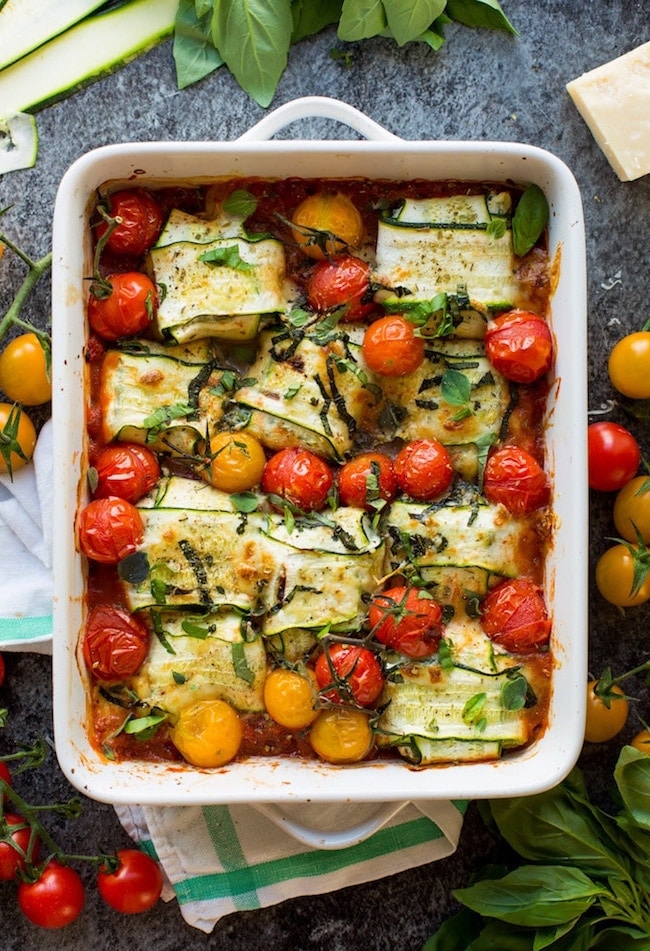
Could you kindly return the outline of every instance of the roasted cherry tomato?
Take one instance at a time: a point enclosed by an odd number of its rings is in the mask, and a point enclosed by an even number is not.
[[[624,336],[611,350],[608,362],[608,371],[611,383],[618,392],[632,399],[650,399],[650,331],[643,330]]]
[[[481,604],[481,626],[490,639],[511,653],[528,653],[536,651],[545,646],[549,641],[551,626],[542,589],[531,579],[522,577],[502,581],[489,592]]]
[[[650,755],[650,730],[644,728],[635,735],[630,741],[630,745],[641,752]]]
[[[124,914],[137,914],[147,911],[156,904],[162,892],[163,878],[159,863],[139,849],[121,849],[116,853],[120,864],[113,872],[105,865],[100,867],[97,877],[98,889],[102,897],[111,907]]]
[[[380,318],[367,326],[362,344],[362,355],[367,366],[373,372],[386,377],[400,377],[412,372],[423,363],[425,352],[424,339],[416,334],[415,326],[402,316],[395,314]]]
[[[85,663],[94,676],[100,680],[111,682],[118,682],[136,673],[148,655],[150,633],[144,621],[137,615],[132,615],[120,608],[109,604],[99,604],[92,609],[86,622],[83,649]]]
[[[276,668],[267,675],[264,686],[264,702],[267,713],[275,722],[291,730],[303,730],[311,724],[318,714],[318,687],[314,673],[309,668],[304,671]]]
[[[345,505],[374,510],[381,501],[391,501],[395,496],[397,487],[392,460],[387,455],[377,452],[368,452],[359,455],[342,466],[338,474],[338,486],[340,501]]]
[[[163,224],[163,210],[152,194],[142,189],[123,189],[110,194],[107,201],[109,216],[121,219],[108,238],[106,246],[114,253],[139,257],[155,242],[159,235]],[[107,230],[108,224],[102,221],[97,228],[97,236],[101,237]]]
[[[113,496],[92,500],[78,515],[77,526],[80,551],[89,558],[107,564],[116,564],[128,555],[136,551],[143,537],[143,523],[139,512],[129,501]]]
[[[210,455],[205,467],[201,471],[204,478],[214,487],[228,493],[235,493],[249,490],[260,483],[266,462],[266,457],[261,443],[252,435],[239,432],[221,432],[212,437],[210,441]]]
[[[359,320],[369,315],[375,307],[370,288],[370,266],[366,261],[351,255],[344,255],[334,259],[317,263],[307,279],[306,290],[308,303],[315,310],[321,312],[345,306],[344,320]]]
[[[375,702],[384,687],[384,677],[381,665],[373,652],[366,647],[349,644],[335,643],[325,647],[315,664],[315,670],[321,694],[325,700],[335,703],[350,703],[365,707]]]
[[[618,535],[627,541],[633,543],[637,542],[637,531],[645,544],[650,543],[650,476],[638,476],[626,483],[616,495],[613,510],[613,519]]]
[[[97,482],[94,492],[96,498],[115,496],[135,504],[154,487],[160,477],[160,468],[156,455],[147,447],[134,443],[113,443],[106,447],[100,454],[94,467],[97,475]]]
[[[319,192],[305,198],[292,213],[292,237],[306,256],[318,260],[324,260],[360,246],[363,238],[363,221],[359,211],[348,197],[340,193]]]
[[[443,444],[435,439],[418,439],[405,444],[396,455],[394,462],[395,478],[400,489],[413,499],[425,501],[434,499],[447,490],[453,478],[453,469],[450,454]]]
[[[588,425],[588,475],[590,488],[601,491],[616,491],[620,489],[636,475],[641,461],[640,448],[635,438],[624,426],[611,422],[599,422]]]
[[[22,912],[33,924],[48,929],[56,929],[64,927],[76,920],[83,909],[85,900],[85,890],[80,876],[72,867],[63,865],[53,859],[47,864],[40,877],[35,882],[21,881],[18,887],[18,902]]]
[[[207,768],[222,766],[231,761],[238,753],[243,737],[243,726],[237,711],[223,699],[196,701],[181,709],[177,721],[170,734],[172,741],[186,761],[194,765]]]
[[[502,503],[514,516],[522,516],[549,503],[550,497],[550,484],[543,469],[531,454],[517,446],[507,446],[492,453],[488,459],[484,470],[483,491],[486,498],[493,503]]]
[[[588,683],[587,694],[585,740],[594,743],[606,742],[618,734],[624,728],[629,712],[629,703],[620,687],[613,685],[608,692],[617,695],[604,697],[599,695],[597,689],[597,681],[593,680]]]
[[[0,474],[12,473],[28,464],[32,458],[36,444],[37,437],[36,430],[29,416],[21,409],[20,405],[0,402]]]
[[[373,745],[373,736],[368,715],[362,711],[352,707],[338,706],[320,712],[311,727],[309,735],[310,744],[315,753],[323,760],[335,764],[358,762],[368,755]]]
[[[29,824],[19,815],[5,811],[0,822],[0,835],[4,838],[10,838],[18,848],[14,848],[9,841],[0,841],[0,881],[10,881],[16,878],[18,871],[25,869],[25,858],[28,854],[31,835]],[[38,857],[38,845],[36,841],[32,847],[31,861],[36,862]]]
[[[33,331],[18,336],[9,342],[0,355],[0,388],[11,401],[29,406],[41,405],[51,399],[52,387],[46,354],[38,337]]]
[[[333,472],[328,464],[309,450],[296,447],[278,451],[269,459],[264,468],[261,483],[263,491],[268,494],[277,496],[294,505],[302,511],[312,511],[321,509],[325,504],[334,480]]]
[[[650,566],[644,552],[633,545],[617,544],[605,550],[596,563],[595,579],[598,590],[609,603],[621,607],[634,607],[650,600]]]
[[[541,317],[525,310],[512,310],[489,322],[484,341],[486,355],[496,370],[507,379],[519,383],[530,384],[548,372],[553,362],[553,340],[548,323]]]
[[[88,320],[93,330],[102,337],[108,340],[115,340],[144,333],[149,327],[154,315],[157,304],[157,295],[155,286],[148,276],[137,271],[112,274],[107,280],[111,289],[104,289],[102,284],[95,290],[91,289],[88,302]]]
[[[424,591],[417,588],[397,585],[390,588],[375,596],[370,604],[369,613],[369,624],[374,635],[379,641],[392,649],[415,659],[431,656],[437,651],[443,630],[441,605]]]

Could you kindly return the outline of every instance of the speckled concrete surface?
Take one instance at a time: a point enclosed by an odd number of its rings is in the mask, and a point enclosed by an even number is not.
[[[564,91],[566,81],[650,39],[648,0],[591,0],[578,4],[557,0],[503,0],[504,8],[519,31],[519,37],[449,26],[446,46],[436,55],[422,45],[400,50],[382,39],[354,46],[349,69],[328,54],[338,43],[332,29],[294,48],[273,106],[303,95],[330,95],[347,101],[406,139],[474,139],[517,140],[549,149],[571,166],[583,195],[588,240],[590,406],[596,408],[613,395],[605,374],[605,355],[618,338],[647,319],[648,227],[650,220],[650,179],[620,184]],[[85,914],[62,934],[35,931],[17,911],[11,885],[0,890],[0,948],[123,948],[171,951],[190,947],[242,951],[261,946],[278,951],[416,951],[454,907],[451,889],[467,883],[474,867],[494,855],[494,844],[472,806],[456,856],[391,878],[390,867],[381,882],[228,917],[208,937],[185,925],[174,902],[127,920],[105,908],[90,887]],[[223,70],[183,93],[177,92],[169,42],[128,67],[39,114],[40,157],[34,170],[12,173],[0,181],[0,207],[13,206],[1,223],[12,239],[36,257],[48,250],[54,199],[60,176],[79,155],[96,146],[117,141],[235,139],[264,114]],[[8,657],[6,685],[0,698],[11,714],[0,748],[40,733],[51,736],[50,659],[19,653]],[[620,672],[650,653],[650,608],[642,607],[624,617],[603,602],[593,588],[590,595],[590,665],[596,674],[609,662]],[[54,820],[52,828],[73,852],[127,842],[110,806],[85,801],[82,817],[71,824]],[[51,753],[47,767],[17,779],[17,787],[34,802],[67,799],[71,793]],[[581,761],[595,796],[606,802],[619,740],[585,749]],[[590,553],[577,551],[571,571],[592,570],[611,530],[610,498],[593,495]],[[297,124],[288,135],[318,138],[342,133],[324,120]],[[5,255],[0,299],[9,300],[21,277],[20,264]],[[50,304],[45,283],[32,299],[28,317],[44,320]],[[638,432],[646,457],[650,452],[648,432]],[[639,710],[648,719],[648,697],[642,693]],[[636,731],[637,721],[630,719],[628,735]],[[610,418],[626,421],[616,408]]]

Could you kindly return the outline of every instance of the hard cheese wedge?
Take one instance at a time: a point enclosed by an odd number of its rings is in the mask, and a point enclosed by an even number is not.
[[[598,144],[621,181],[631,181],[650,173],[650,41],[641,46],[580,76],[567,84],[567,90]]]

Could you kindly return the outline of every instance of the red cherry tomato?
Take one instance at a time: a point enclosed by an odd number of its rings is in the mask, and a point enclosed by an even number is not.
[[[414,587],[395,586],[374,597],[369,610],[369,623],[373,633],[378,640],[389,647],[412,658],[421,658],[432,655],[437,651],[442,633],[442,609],[439,603],[428,596],[426,592]]]
[[[108,212],[111,217],[121,219],[107,240],[106,246],[115,253],[131,255],[139,257],[157,240],[163,224],[163,211],[156,199],[148,192],[142,189],[124,189],[112,193],[108,199]],[[97,228],[97,236],[101,237],[108,228],[107,222],[101,222]]]
[[[315,663],[316,677],[324,699],[334,703],[355,703],[362,707],[369,706],[377,699],[383,688],[384,678],[381,666],[375,654],[367,648],[357,645],[336,643],[326,647]]]
[[[86,622],[83,646],[84,659],[88,668],[98,680],[113,681],[120,681],[134,674],[145,660],[149,649],[150,633],[144,621],[137,615],[132,615],[120,608],[107,604],[100,604],[92,609]]]
[[[116,443],[108,446],[102,451],[94,467],[97,474],[97,484],[93,494],[97,498],[116,496],[132,503],[136,502],[155,486],[160,476],[160,468],[156,455],[146,447],[133,443]]]
[[[143,535],[143,523],[139,512],[129,501],[113,496],[92,500],[78,515],[77,526],[80,550],[87,557],[106,564],[116,564],[128,555],[136,551]]]
[[[102,337],[108,340],[115,340],[144,333],[149,327],[157,305],[157,296],[156,287],[148,276],[136,271],[112,274],[107,280],[112,289],[106,296],[96,296],[102,290],[95,292],[91,290],[88,303],[88,320],[93,330]]]
[[[1,833],[3,837],[9,837],[18,848],[14,848],[9,841],[0,841],[0,881],[11,881],[16,878],[18,871],[25,868],[25,856],[28,851],[31,834],[30,827],[21,816],[13,813],[4,813]],[[36,845],[31,856],[32,861],[37,859],[37,850]]]
[[[547,504],[550,499],[550,485],[544,470],[530,453],[516,446],[509,446],[495,451],[489,456],[484,473],[483,492],[489,502],[503,504],[514,516],[521,516]]]
[[[490,639],[512,653],[528,653],[538,650],[548,643],[551,627],[542,590],[532,579],[522,577],[503,581],[496,585],[483,600],[481,607],[481,625]]]
[[[307,279],[306,290],[308,303],[316,311],[325,311],[345,306],[346,310],[343,319],[351,321],[363,318],[372,312],[374,305],[370,288],[370,267],[368,263],[352,255],[345,255],[334,260],[321,261],[316,265]]]
[[[22,881],[18,887],[18,902],[22,912],[33,924],[48,929],[56,929],[64,927],[76,920],[83,909],[85,900],[85,890],[79,874],[72,868],[61,864],[55,860],[51,860],[46,866],[39,879],[34,882]]]
[[[386,377],[398,377],[406,375],[419,367],[424,359],[425,347],[423,338],[416,335],[413,324],[400,315],[390,315],[379,319],[370,324],[365,332],[362,347],[362,353],[366,364],[371,371]]]
[[[599,422],[588,425],[588,463],[589,485],[592,489],[603,491],[618,491],[636,475],[641,461],[641,451],[635,438],[624,426],[611,422]]]
[[[450,455],[445,446],[435,439],[422,439],[412,441],[401,448],[394,461],[395,476],[400,489],[412,498],[423,501],[432,500],[447,490],[453,478],[453,469]]]
[[[496,370],[503,376],[512,381],[527,384],[535,381],[549,371],[553,362],[553,341],[548,323],[541,317],[530,312],[522,310],[513,310],[498,317],[489,323],[484,340],[486,355]]]
[[[304,511],[312,511],[320,509],[325,505],[328,493],[334,482],[333,472],[327,463],[310,451],[302,448],[287,448],[276,453],[267,461],[262,474],[261,486],[265,493],[278,496]]]
[[[149,910],[158,900],[162,891],[163,879],[159,864],[149,856],[138,849],[122,849],[117,852],[119,864],[115,871],[110,871],[105,864],[100,868],[97,878],[98,889],[102,897],[111,907],[124,914],[137,914]]]
[[[372,505],[380,500],[391,501],[396,493],[397,485],[391,459],[383,453],[369,452],[358,456],[343,465],[338,474],[339,496],[342,504],[371,510],[376,506]]]

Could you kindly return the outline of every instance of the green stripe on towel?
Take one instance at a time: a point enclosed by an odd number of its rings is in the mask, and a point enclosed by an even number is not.
[[[28,641],[51,636],[53,623],[52,614],[43,616],[15,618],[0,618],[0,646],[3,641]]]

